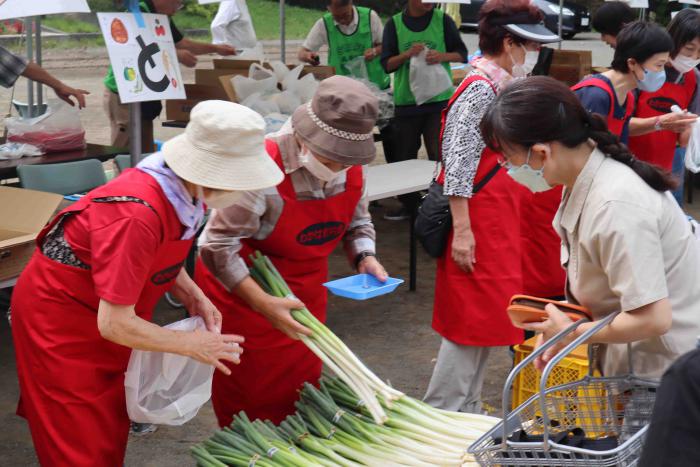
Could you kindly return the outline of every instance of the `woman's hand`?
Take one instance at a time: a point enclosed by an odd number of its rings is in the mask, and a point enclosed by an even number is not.
[[[430,49],[426,54],[426,63],[430,65],[438,64],[443,62],[444,58],[443,54],[435,50]]]
[[[699,116],[692,113],[686,112],[682,113],[677,113],[673,112],[662,115],[659,119],[659,123],[662,130],[671,131],[677,133],[681,133],[688,129],[690,125],[694,124]]]
[[[188,303],[185,306],[191,316],[201,316],[205,322],[207,330],[211,332],[220,333],[222,326],[222,314],[200,289],[198,294]]]
[[[309,337],[313,332],[295,320],[291,313],[292,310],[304,308],[305,306],[302,302],[295,298],[280,298],[267,295],[263,302],[252,307],[260,313],[277,329],[292,339],[299,339],[298,333]]]
[[[471,228],[467,227],[459,231],[455,230],[452,242],[452,258],[462,270],[469,273],[474,271],[474,266],[476,262],[475,253],[475,239]]]
[[[525,323],[522,328],[540,333],[538,336],[535,347],[537,348],[562,331],[570,326],[573,322],[567,315],[554,305],[550,303],[546,305],[545,310],[549,316],[545,321],[538,323]],[[548,362],[562,349],[574,339],[574,333],[571,333],[556,344],[551,347],[535,360],[534,364],[537,369],[542,371]]]
[[[367,256],[359,263],[358,268],[358,272],[365,274],[370,274],[375,277],[381,282],[386,282],[388,275],[384,268],[375,256]]]
[[[222,335],[214,332],[196,330],[185,334],[184,354],[196,360],[213,366],[226,375],[230,375],[231,371],[222,361],[228,361],[236,364],[240,364],[240,356],[243,351],[239,344],[244,343],[244,337],[231,334]]]

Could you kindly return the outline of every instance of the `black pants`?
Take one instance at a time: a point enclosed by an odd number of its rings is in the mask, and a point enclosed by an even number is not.
[[[658,389],[651,422],[646,438],[641,459],[639,463],[639,467],[693,467],[700,464],[700,348],[681,356],[666,372]]]
[[[430,160],[437,161],[439,156],[439,139],[441,127],[441,111],[426,114],[413,116],[395,116],[391,125],[391,130],[393,138],[392,150],[386,157],[388,163],[416,159],[422,143],[424,144]],[[407,209],[414,209],[420,200],[420,193],[405,194],[398,198]]]

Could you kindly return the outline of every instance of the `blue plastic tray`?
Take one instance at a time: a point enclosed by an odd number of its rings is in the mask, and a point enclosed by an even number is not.
[[[392,292],[405,281],[403,279],[393,278],[389,277],[385,283],[381,282],[373,276],[369,274],[359,274],[328,282],[323,284],[329,291],[335,295],[356,300],[364,300],[387,294]]]

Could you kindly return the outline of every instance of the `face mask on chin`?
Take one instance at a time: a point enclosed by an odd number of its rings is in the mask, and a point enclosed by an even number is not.
[[[546,191],[552,188],[543,176],[544,167],[538,170],[533,169],[529,164],[531,153],[531,147],[528,151],[526,162],[522,166],[513,167],[508,170],[508,175],[518,183],[526,187],[534,193]]]
[[[313,176],[326,183],[330,182],[341,174],[345,172],[347,168],[337,172],[332,170],[322,163],[302,144],[301,152],[299,156],[299,160],[302,166],[308,170]]]
[[[205,203],[209,208],[216,209],[224,209],[236,203],[243,195],[243,191],[210,190],[208,194],[204,194],[203,187],[199,186],[197,188],[197,197]]]

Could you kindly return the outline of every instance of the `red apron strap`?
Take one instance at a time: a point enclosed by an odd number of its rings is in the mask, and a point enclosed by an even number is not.
[[[632,117],[635,110],[635,97],[634,95],[631,91],[627,93],[626,104],[625,116],[622,122],[626,121]]]
[[[615,96],[613,91],[610,87],[607,82],[599,78],[591,77],[582,81],[571,87],[571,90],[574,91],[581,89],[585,87],[596,87],[605,91],[606,91],[610,98],[610,109],[608,115],[608,123],[614,116],[614,110]],[[629,95],[627,100],[629,105],[630,100]]]
[[[290,176],[287,174],[282,157],[281,151],[277,142],[271,139],[266,139],[265,143],[267,152],[280,169],[285,175],[284,179],[277,187],[278,192],[283,198],[292,199],[296,199],[296,193]]]
[[[353,189],[362,190],[363,184],[363,171],[362,166],[352,166],[346,173],[346,191]]]

